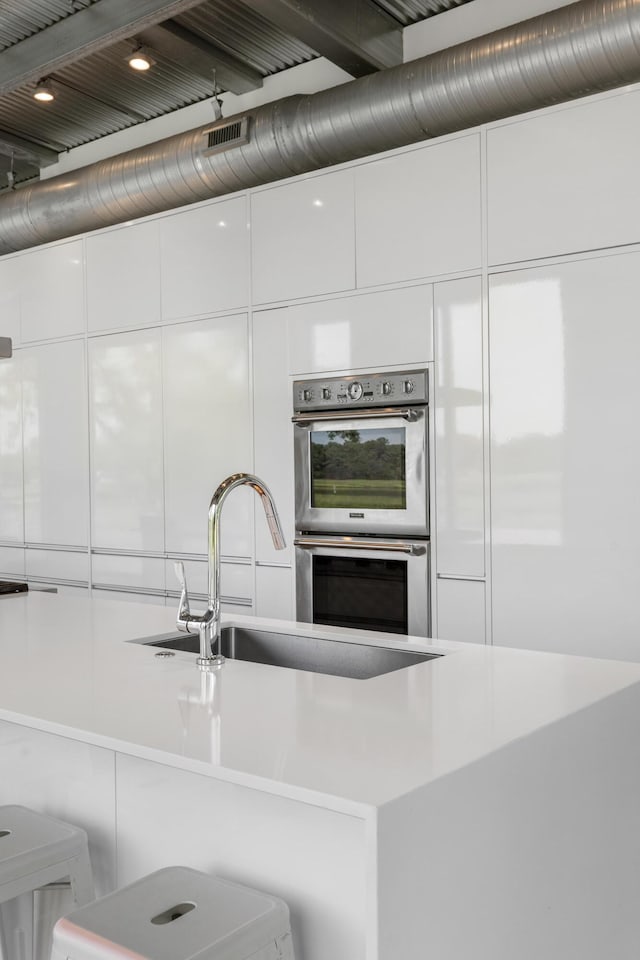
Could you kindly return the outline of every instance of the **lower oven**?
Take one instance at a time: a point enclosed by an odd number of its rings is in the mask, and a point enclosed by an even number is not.
[[[365,538],[342,536],[298,535],[294,541],[296,550],[296,603],[298,620],[329,625],[420,636],[430,636],[430,600],[429,541],[388,538]]]

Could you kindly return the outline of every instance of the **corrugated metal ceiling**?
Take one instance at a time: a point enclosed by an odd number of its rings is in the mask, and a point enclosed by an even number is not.
[[[151,51],[156,62],[152,70],[141,74],[130,70],[124,61],[136,43],[135,35],[128,40],[118,37],[115,42],[64,63],[48,75],[57,97],[52,104],[37,103],[33,98],[34,81],[0,95],[0,190],[9,188],[3,175],[13,164],[16,184],[37,175],[40,163],[55,160],[55,154],[29,156],[29,145],[60,152],[211,97],[216,51],[252,71],[257,86],[260,79],[315,58],[322,53],[254,9],[258,4],[240,0],[208,0],[179,13],[164,23],[196,42],[201,66],[197,70],[189,56]],[[0,68],[4,51],[20,52],[20,43],[46,31],[59,22],[110,0],[0,0]],[[359,0],[387,13],[401,28],[473,0]],[[202,66],[203,51],[210,50],[211,75]]]

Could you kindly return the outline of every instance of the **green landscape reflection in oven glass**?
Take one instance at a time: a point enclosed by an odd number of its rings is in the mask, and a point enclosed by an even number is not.
[[[385,429],[312,431],[310,438],[311,456],[311,506],[317,508],[380,509],[406,509],[405,458],[405,431],[402,427]]]

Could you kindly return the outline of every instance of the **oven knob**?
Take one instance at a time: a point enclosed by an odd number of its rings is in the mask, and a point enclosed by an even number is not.
[[[302,399],[306,402],[310,402],[313,398],[313,394],[311,390],[309,389],[304,389],[302,393]]]
[[[391,382],[385,380],[382,384],[382,395],[387,396],[391,394],[393,388]]]
[[[330,389],[325,387],[326,388],[322,388],[322,399],[325,400],[330,400],[331,398],[331,391]]]
[[[363,388],[361,383],[355,381],[350,383],[347,390],[349,398],[352,400],[359,400],[362,396],[363,392]]]
[[[414,382],[410,380],[406,380],[403,384],[403,391],[408,394],[413,392],[415,388]]]

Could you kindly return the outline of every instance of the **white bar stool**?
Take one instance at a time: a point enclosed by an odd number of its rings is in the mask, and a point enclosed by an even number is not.
[[[0,949],[3,960],[31,960],[33,951],[33,891],[50,883],[68,878],[75,903],[81,906],[94,898],[93,880],[88,852],[87,835],[83,830],[18,805],[0,806]]]
[[[136,882],[73,912],[58,922],[54,929],[52,960],[196,960],[294,960],[288,908],[279,898],[184,867],[175,866],[162,869]]]

